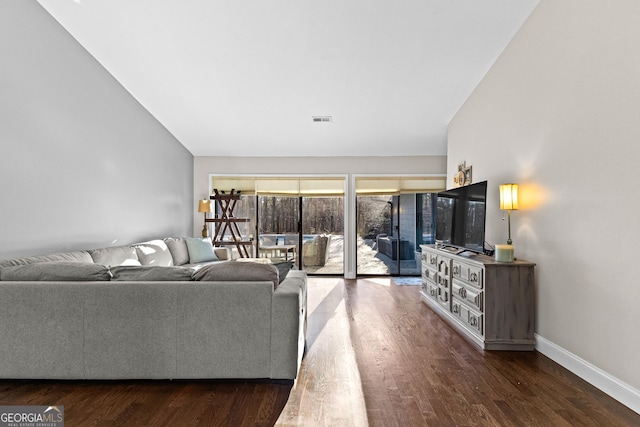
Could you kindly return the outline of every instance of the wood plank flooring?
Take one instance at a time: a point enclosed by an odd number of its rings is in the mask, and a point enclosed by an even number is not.
[[[397,286],[387,278],[349,280],[311,277],[309,281],[309,319],[307,352],[296,384],[267,381],[0,381],[0,405],[61,405],[65,407],[65,426],[330,426],[640,426],[640,416],[537,352],[484,352],[460,336],[418,299],[419,286]]]

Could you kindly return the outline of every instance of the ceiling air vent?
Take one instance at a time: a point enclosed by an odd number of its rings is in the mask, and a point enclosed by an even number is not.
[[[315,123],[325,123],[332,122],[332,116],[312,116],[312,121]]]

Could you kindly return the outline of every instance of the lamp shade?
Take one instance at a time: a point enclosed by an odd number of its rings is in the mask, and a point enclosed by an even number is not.
[[[503,184],[499,186],[500,190],[500,210],[518,210],[518,184]]]
[[[199,200],[198,212],[211,212],[211,202],[210,200],[202,199],[204,200]]]

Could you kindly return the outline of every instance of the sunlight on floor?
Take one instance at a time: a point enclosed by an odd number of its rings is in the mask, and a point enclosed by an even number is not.
[[[276,424],[278,426],[309,426],[313,425],[332,426],[367,426],[368,422],[360,375],[355,356],[351,343],[350,328],[344,301],[344,283],[341,279],[321,278],[310,278],[308,284],[308,314],[307,352],[303,360],[298,379],[292,389],[287,403]]]
[[[381,277],[379,278],[362,278],[360,279],[361,281],[377,285],[388,287],[391,285],[391,278],[387,277]]]

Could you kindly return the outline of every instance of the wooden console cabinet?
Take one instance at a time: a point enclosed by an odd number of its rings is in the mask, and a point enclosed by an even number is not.
[[[445,249],[437,249],[430,245],[422,245],[422,282],[421,299],[458,330],[483,349],[492,350],[533,350],[535,345],[534,336],[534,263],[518,260],[511,263],[496,262],[492,257],[465,252],[459,255]]]

